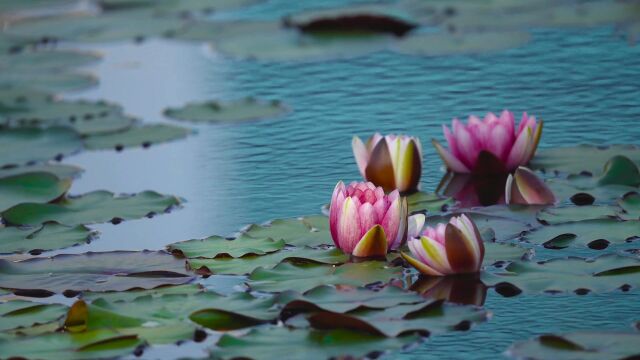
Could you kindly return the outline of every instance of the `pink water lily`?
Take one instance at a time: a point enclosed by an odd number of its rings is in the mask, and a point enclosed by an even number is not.
[[[397,190],[386,195],[382,187],[377,187],[369,182],[353,182],[346,187],[341,180],[336,186],[333,193],[329,213],[330,230],[335,245],[346,253],[359,257],[385,256],[388,251],[397,248],[402,245],[407,235],[407,199],[400,196]]]
[[[527,164],[535,153],[541,136],[543,125],[542,120],[536,121],[535,117],[524,113],[517,129],[516,130],[514,115],[505,109],[499,117],[489,112],[482,121],[476,116],[470,116],[466,125],[454,118],[452,122],[452,131],[444,124],[443,131],[449,146],[448,151],[437,141],[433,139],[433,144],[447,167],[451,171],[459,173],[488,173],[511,172],[519,166]]]
[[[421,143],[418,138],[401,135],[391,135],[383,136],[376,132],[365,144],[359,137],[354,136],[352,143],[353,153],[361,174],[364,179],[382,187],[387,191],[398,190],[402,192],[411,192],[417,190],[421,175],[422,157]]]
[[[451,218],[448,223],[441,223],[434,227],[427,227],[419,238],[412,238],[408,240],[408,246],[413,256],[403,253],[402,257],[424,275],[438,276],[467,273],[475,273],[479,271],[484,257],[484,244],[477,227],[465,214]]]
[[[527,168],[523,167],[519,167],[514,174],[508,176],[505,188],[505,200],[507,204],[538,205],[550,205],[555,203],[556,199],[551,189],[547,186],[543,180],[536,176],[534,172]]]

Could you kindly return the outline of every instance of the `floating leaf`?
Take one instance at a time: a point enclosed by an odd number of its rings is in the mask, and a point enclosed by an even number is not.
[[[481,233],[485,235],[484,240],[487,241],[503,241],[512,239],[517,237],[523,232],[532,228],[529,224],[513,219],[497,216],[486,215],[478,212],[466,212],[465,210],[464,214],[470,217],[477,225]],[[448,223],[449,219],[454,216],[458,216],[463,213],[455,213],[446,215],[427,216],[425,223],[425,226],[435,226],[439,223]],[[491,239],[487,237],[491,235]],[[486,230],[491,229],[491,231]]]
[[[69,197],[57,203],[48,204],[26,203],[17,205],[1,213],[5,222],[14,225],[37,225],[49,221],[54,221],[67,225],[111,222],[116,224],[124,220],[136,219],[165,212],[181,204],[177,197],[169,195],[163,195],[153,191],[145,191],[134,195],[116,196],[112,193],[107,191],[95,191],[76,197]]]
[[[179,108],[170,108],[165,110],[164,114],[169,117],[179,120],[189,121],[199,123],[237,123],[279,117],[288,111],[287,107],[282,104],[278,101],[265,102],[256,100],[252,98],[248,98],[229,102],[222,102],[212,101],[196,103],[191,103]]]
[[[62,196],[67,192],[71,185],[71,181],[68,179],[62,180],[50,173],[38,172],[18,175],[6,177],[0,177],[0,211],[4,210],[21,203],[31,202],[36,203],[46,203],[54,200]]]
[[[226,297],[221,297],[208,303],[199,310],[191,313],[188,318],[198,324],[211,329],[221,331],[233,330],[275,321],[279,317],[280,309],[275,306],[275,298],[256,298],[247,293],[237,293]]]
[[[488,242],[486,240],[484,244],[485,252],[483,263],[484,266],[488,266],[494,264],[498,262],[504,262],[517,260],[521,259],[528,254],[529,250],[512,244],[504,244],[493,242]]]
[[[265,226],[255,225],[251,225],[242,232],[250,237],[259,238],[283,239],[288,245],[306,246],[332,245],[333,241],[329,232],[328,217],[324,216],[312,216],[314,217],[282,219],[274,220]]]
[[[622,218],[628,220],[640,220],[640,194],[636,192],[626,194],[622,199],[618,200],[618,205],[624,210],[618,215]]]
[[[45,295],[53,293],[88,291],[123,291],[131,289],[149,289],[164,285],[175,285],[187,283],[193,279],[185,270],[183,262],[166,253],[145,251],[139,252],[113,251],[115,252],[89,253],[75,255],[59,255],[49,258],[36,258],[18,262],[12,262],[5,260],[0,260],[0,287]]]
[[[409,211],[413,213],[414,212],[423,211],[425,210],[430,213],[437,213],[446,211],[448,207],[453,205],[455,202],[454,200],[448,197],[442,197],[436,194],[432,193],[421,192],[417,192],[407,197],[407,201],[409,206]]]
[[[546,293],[573,292],[584,294],[590,292],[607,292],[621,289],[626,291],[630,288],[640,286],[640,261],[633,258],[610,254],[591,259],[586,259],[573,257],[553,259],[541,262],[532,262],[520,261],[511,263],[501,270],[483,273],[482,280],[487,286],[495,286],[497,291],[507,283],[522,291],[529,293],[548,292]]]
[[[364,288],[359,288],[343,287],[339,288],[322,285],[308,291],[302,296],[286,304],[285,310],[289,312],[327,311],[341,313],[351,311],[359,308],[382,309],[404,304],[413,304],[422,302],[425,300],[414,293],[405,291],[394,286],[387,286],[378,291],[374,291]]]
[[[387,266],[386,262],[371,261],[359,263],[347,263],[337,267],[317,264],[295,264],[283,262],[271,269],[258,268],[251,273],[248,284],[252,290],[270,292],[279,292],[287,290],[302,292],[320,285],[339,285],[362,286],[375,283],[385,283],[401,276],[401,268]]]
[[[262,255],[280,250],[286,245],[282,239],[276,241],[270,238],[254,238],[246,236],[239,237],[233,240],[229,240],[223,237],[217,236],[212,236],[204,239],[199,239],[189,240],[168,245],[167,250],[175,255],[190,258],[212,258],[229,256],[235,258],[241,257],[247,255]]]
[[[597,178],[587,175],[569,175],[566,179],[558,178],[548,179],[546,182],[558,199],[567,200],[576,205],[609,204],[621,196],[631,191],[637,190],[637,188],[625,185],[612,184],[610,185],[597,185]]]
[[[538,220],[545,224],[555,224],[588,220],[604,219],[615,218],[619,209],[612,206],[586,205],[584,206],[558,207],[552,207],[541,210],[538,214]]]
[[[259,2],[259,0],[166,0],[162,1],[150,0],[102,0],[100,4],[102,9],[109,11],[117,11],[137,9],[143,8],[153,10],[158,13],[163,14],[181,14],[197,12],[203,12],[207,13],[228,10],[251,5]]]
[[[38,324],[43,324],[57,321],[65,316],[67,310],[66,306],[58,304],[41,304],[28,301],[16,300],[0,303],[0,331],[5,331],[18,328],[27,327]]]
[[[540,227],[529,232],[522,239],[533,244],[542,245],[551,249],[560,249],[568,247],[583,246],[587,246],[593,249],[598,250],[604,249],[610,244],[617,244],[624,243],[626,240],[636,238],[640,233],[640,221],[621,221],[614,219],[602,219],[598,220],[591,220]]]
[[[79,151],[82,147],[81,141],[76,132],[67,128],[55,127],[44,130],[32,128],[8,129],[0,129],[0,167],[5,167],[9,165],[22,165],[27,163],[44,161],[56,158],[59,159],[66,155]]]
[[[259,354],[261,359],[273,360],[289,358],[293,354],[305,354],[305,359],[312,360],[325,360],[329,358],[345,358],[352,357],[359,358],[389,350],[399,350],[410,344],[420,341],[418,336],[412,335],[395,338],[387,338],[360,332],[340,329],[327,331],[300,329],[292,329],[272,326],[254,329],[243,336],[223,335],[217,343],[218,350],[214,349],[212,355],[223,359],[246,358],[252,358]]]
[[[426,298],[438,300],[443,300],[451,303],[458,304],[482,306],[486,300],[487,292],[487,288],[480,279],[480,274],[477,273],[473,274],[460,274],[453,276],[430,276],[420,275],[416,281],[410,285],[410,290],[417,292]]]
[[[163,286],[148,290],[131,290],[124,292],[82,292],[82,299],[89,302],[98,299],[102,299],[111,303],[132,301],[140,297],[160,297],[164,295],[178,294],[187,295],[196,294],[205,291],[201,284],[186,284],[185,285],[167,286]]]
[[[608,160],[617,155],[622,155],[627,157],[637,164],[640,162],[640,149],[633,145],[614,145],[602,147],[598,147],[589,145],[581,145],[573,147],[565,147],[539,150],[529,165],[532,169],[538,169],[550,172],[559,172],[571,174],[578,174],[582,172],[587,172],[595,176],[601,175]]]
[[[190,268],[198,273],[203,275],[220,274],[235,274],[239,275],[251,273],[255,269],[259,267],[267,269],[271,269],[283,261],[311,262],[329,264],[341,264],[347,261],[349,257],[341,251],[336,249],[326,250],[306,248],[297,248],[292,250],[286,249],[260,256],[245,256],[241,258],[224,258],[226,257],[211,259],[189,259],[188,262]]]
[[[394,46],[394,50],[404,54],[424,56],[437,56],[467,54],[485,53],[499,51],[524,45],[530,41],[530,35],[526,32],[511,31],[513,32],[483,32],[458,34],[444,33],[422,33],[409,36],[401,40]]]
[[[381,335],[389,337],[395,337],[412,333],[417,333],[426,335],[458,330],[468,330],[472,324],[485,321],[488,316],[487,312],[474,306],[450,305],[440,300],[431,302],[407,305],[400,305],[382,310],[362,308],[343,314],[324,311],[312,314],[308,319],[312,327],[319,329],[346,329],[366,332],[376,335]]]
[[[621,359],[632,359],[640,353],[640,333],[606,332],[595,332],[577,332],[560,335],[542,335],[532,339],[515,343],[509,349],[507,353],[510,357],[531,359],[578,360]]]
[[[191,133],[191,130],[184,128],[170,125],[161,124],[147,125],[137,127],[131,127],[122,132],[118,132],[101,135],[88,136],[84,141],[86,148],[92,150],[103,150],[110,149],[123,150],[121,149],[141,146],[145,148],[155,144],[172,141],[186,137]]]
[[[36,164],[34,165],[1,169],[0,170],[0,178],[38,172],[43,172],[52,174],[56,176],[60,179],[76,179],[84,170],[81,168],[76,166],[63,164]]]
[[[98,84],[97,79],[92,75],[79,72],[72,72],[68,71],[39,73],[25,72],[13,72],[3,71],[0,75],[0,87],[25,87],[27,86],[40,91],[51,91],[55,92],[64,91],[76,91],[92,87]]]
[[[13,227],[0,227],[0,253],[23,253],[27,252],[33,255],[37,255],[45,251],[64,248],[84,243],[90,242],[96,235],[96,233],[83,225],[79,225],[72,227],[55,223],[46,223],[35,229],[25,229]]]
[[[96,53],[90,52],[83,52],[72,50],[51,50],[49,51],[34,51],[8,55],[0,55],[0,71],[35,72],[47,72],[68,69],[92,64],[100,60],[100,56]]]

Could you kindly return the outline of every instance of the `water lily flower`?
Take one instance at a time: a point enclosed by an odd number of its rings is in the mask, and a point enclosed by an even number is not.
[[[408,209],[406,198],[400,196],[399,192],[395,190],[386,196],[382,187],[377,187],[370,182],[353,182],[346,187],[341,180],[336,186],[333,193],[329,211],[330,230],[335,245],[343,251],[357,257],[376,257],[385,256],[389,250],[396,249],[403,244],[407,234],[407,213]]]
[[[353,136],[352,147],[355,159],[361,174],[364,179],[382,187],[387,191],[398,190],[403,193],[416,191],[421,176],[422,160],[422,147],[418,138],[401,135],[391,135],[383,136],[376,132],[365,144],[358,136]]]
[[[466,125],[454,118],[452,122],[452,131],[444,124],[443,130],[449,146],[448,150],[435,140],[431,141],[449,170],[458,173],[490,173],[511,172],[519,166],[527,164],[534,155],[541,136],[543,125],[542,120],[536,121],[535,117],[524,113],[516,131],[514,116],[511,112],[504,110],[499,117],[489,112],[482,121],[476,116],[470,116]]]
[[[519,167],[514,174],[508,176],[505,188],[505,200],[507,204],[538,205],[550,205],[555,203],[556,199],[551,189],[547,186],[543,180],[536,176],[534,172],[527,168],[523,167]]]
[[[408,240],[408,246],[413,257],[405,253],[401,253],[402,257],[423,274],[435,276],[478,272],[482,264],[484,253],[484,244],[477,227],[465,214],[451,218],[447,224],[441,223],[434,227],[427,227],[419,238],[412,238]]]

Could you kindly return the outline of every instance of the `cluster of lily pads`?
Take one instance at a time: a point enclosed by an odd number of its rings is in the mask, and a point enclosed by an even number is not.
[[[82,169],[52,162],[84,149],[120,149],[182,138],[191,130],[167,124],[146,125],[128,115],[115,103],[61,100],[55,93],[95,85],[96,79],[75,69],[98,60],[95,54],[49,48],[56,41],[93,42],[161,36],[213,42],[217,48],[234,55],[280,60],[351,56],[384,49],[427,55],[475,52],[489,41],[507,48],[526,41],[528,34],[515,31],[524,25],[579,26],[606,23],[635,24],[637,2],[585,3],[578,9],[541,0],[522,7],[507,0],[508,21],[483,23],[499,10],[494,3],[413,1],[298,14],[281,21],[222,22],[206,19],[207,12],[252,4],[247,0],[101,0],[91,9],[71,14],[63,7],[74,1],[54,0],[62,6],[62,14],[10,22],[0,36],[0,164],[0,253],[23,255],[0,260],[0,353],[4,357],[63,359],[109,358],[143,353],[146,346],[215,340],[207,347],[211,358],[285,358],[298,351],[313,359],[376,356],[387,351],[400,351],[435,334],[467,330],[489,318],[491,309],[482,308],[489,290],[506,297],[562,293],[584,294],[635,290],[640,284],[640,264],[634,242],[640,235],[640,149],[634,146],[579,146],[536,151],[542,125],[528,120],[517,130],[491,116],[445,130],[450,149],[434,143],[449,170],[435,194],[417,190],[422,171],[422,146],[417,138],[376,135],[367,143],[354,139],[354,151],[361,173],[371,184],[339,185],[326,213],[249,225],[234,234],[182,241],[167,245],[166,251],[108,252],[42,257],[27,256],[87,242],[97,237],[89,225],[155,216],[182,204],[181,198],[149,191],[125,196],[101,190],[74,197],[66,193]],[[509,351],[515,357],[548,358],[622,357],[639,354],[639,333],[600,334],[588,332],[545,336],[515,344]],[[166,117],[195,122],[232,123],[279,116],[289,110],[284,104],[248,98],[231,102],[208,101],[165,110]],[[1,12],[13,12],[16,18],[42,0],[0,3]],[[229,291],[212,291],[208,285],[223,281],[229,275],[237,284]],[[421,32],[434,25],[440,32]]]

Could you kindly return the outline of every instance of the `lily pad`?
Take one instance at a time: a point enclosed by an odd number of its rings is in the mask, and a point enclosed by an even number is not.
[[[54,100],[54,96],[51,93],[34,90],[29,88],[16,87],[0,88],[0,108],[3,116],[9,116],[13,113],[23,111],[28,108],[38,106],[50,102]]]
[[[75,255],[59,255],[49,258],[36,258],[18,262],[12,262],[5,260],[0,260],[0,287],[9,289],[34,292],[45,295],[55,293],[89,291],[124,291],[132,289],[150,289],[163,285],[177,285],[187,283],[194,279],[185,270],[183,262],[166,253],[146,251],[138,252],[114,251],[115,252],[89,253]]]
[[[42,38],[83,42],[105,42],[125,40],[140,40],[151,37],[169,36],[181,30],[186,23],[179,18],[157,17],[152,12],[144,10],[136,11],[114,12],[102,14],[96,16],[84,15],[56,16],[33,19],[14,24],[6,31],[10,35],[38,39]]]
[[[196,103],[191,103],[179,108],[170,108],[165,110],[164,114],[169,117],[174,119],[194,122],[199,123],[238,123],[257,120],[279,117],[288,111],[287,107],[282,104],[278,101],[265,102],[250,98],[228,102],[222,102],[212,101]]]
[[[71,129],[59,127],[55,127],[44,130],[33,128],[5,129],[0,129],[0,167],[6,167],[10,165],[21,165],[29,163],[40,162],[52,159],[60,159],[64,156],[79,151],[82,147],[82,143],[77,133]]]
[[[1,213],[5,222],[14,225],[36,225],[50,221],[54,221],[67,225],[72,225],[111,222],[115,224],[128,219],[136,219],[169,211],[181,203],[180,199],[174,196],[161,194],[151,191],[145,191],[137,194],[124,196],[116,196],[112,193],[107,191],[95,191],[76,197],[69,197],[56,203],[48,204],[26,203],[19,204]]]
[[[86,89],[94,86],[98,84],[97,78],[90,74],[68,71],[39,73],[35,72],[17,72],[3,71],[0,75],[0,87],[30,87],[37,90],[44,91],[60,92],[65,91],[76,91]]]
[[[256,238],[262,238],[283,239],[288,245],[303,246],[309,246],[332,245],[333,241],[329,230],[328,217],[324,216],[308,216],[310,217],[283,219],[272,220],[268,225],[263,226],[259,225],[249,225],[243,232],[245,235]]]
[[[67,69],[89,65],[97,62],[101,58],[97,53],[89,52],[83,52],[72,50],[52,50],[50,51],[34,51],[8,55],[0,55],[0,71],[35,72],[46,72]]]
[[[452,206],[455,202],[452,198],[447,197],[443,197],[433,193],[419,192],[407,196],[407,199],[409,210],[411,213],[415,212],[426,211],[430,213],[437,213],[446,211],[448,207]]]
[[[637,187],[617,184],[612,184],[602,185],[598,184],[598,179],[591,176],[578,174],[579,175],[569,175],[566,179],[562,178],[555,178],[547,179],[546,182],[557,198],[566,203],[568,199],[569,202],[580,206],[585,205],[598,204],[600,205],[609,204],[628,192],[637,190]]]
[[[53,174],[60,179],[76,179],[84,170],[81,168],[73,165],[59,164],[36,164],[28,166],[16,167],[0,169],[0,178],[4,178],[6,177],[41,172]]]
[[[286,304],[285,310],[292,313],[314,311],[326,311],[338,313],[342,313],[347,312],[361,308],[376,309],[383,309],[399,305],[421,303],[425,300],[414,293],[405,291],[394,286],[387,286],[377,291],[361,288],[342,287],[338,288],[325,285],[321,285],[308,291],[302,296]]]
[[[280,250],[286,245],[282,239],[276,241],[270,238],[254,238],[246,236],[242,236],[233,240],[229,240],[223,237],[217,236],[212,236],[204,239],[199,239],[189,240],[168,245],[167,250],[175,255],[190,258],[202,258],[231,257],[235,258],[242,257],[246,255],[263,255]]]
[[[626,220],[640,220],[640,194],[636,192],[632,192],[625,195],[623,198],[618,201],[618,205],[624,210],[618,215],[622,218]]]
[[[558,172],[572,174],[579,174],[583,172],[587,172],[595,176],[601,175],[608,160],[617,155],[622,155],[627,157],[637,164],[640,163],[640,149],[634,145],[614,145],[598,147],[590,145],[580,145],[573,147],[565,147],[539,150],[529,165],[532,169],[538,169],[550,172]]]
[[[224,334],[217,343],[217,349],[212,349],[212,357],[225,359],[252,358],[259,354],[262,359],[273,360],[289,358],[293,354],[305,354],[305,359],[312,360],[325,360],[329,358],[346,358],[350,357],[363,358],[369,354],[379,354],[384,351],[395,350],[400,350],[409,345],[420,341],[420,336],[412,335],[395,338],[387,338],[360,332],[341,329],[328,331],[300,329],[291,329],[284,327],[273,326],[254,329],[240,337]]]
[[[616,218],[619,208],[611,206],[589,205],[584,206],[558,207],[551,207],[540,211],[537,216],[538,220],[544,224],[555,224],[588,220],[605,219]]]
[[[499,262],[505,262],[519,260],[523,259],[529,254],[529,250],[519,246],[511,244],[505,244],[485,241],[484,245],[485,251],[485,255],[483,261],[483,266],[489,266]]]
[[[133,301],[141,297],[152,297],[154,298],[174,294],[186,295],[197,294],[206,290],[199,284],[184,284],[186,285],[167,286],[163,286],[152,289],[146,290],[141,289],[137,290],[131,290],[124,292],[83,292],[81,298],[88,302],[98,299],[102,299],[110,303],[125,302]]]
[[[0,331],[5,331],[18,328],[27,327],[34,325],[52,322],[56,322],[65,316],[67,311],[67,307],[59,304],[41,304],[28,301],[16,300],[0,303]]]
[[[530,41],[530,35],[526,32],[513,31],[509,32],[483,32],[458,34],[444,33],[422,33],[409,36],[397,42],[393,48],[400,53],[411,55],[428,56],[440,56],[466,54],[489,53],[521,46]]]
[[[321,285],[339,285],[362,286],[375,283],[384,284],[395,278],[400,278],[402,274],[401,268],[388,266],[385,262],[375,261],[358,263],[347,263],[337,267],[317,264],[296,264],[283,262],[271,269],[258,268],[251,273],[248,284],[252,290],[270,292],[279,292],[289,290],[302,292]]]
[[[535,229],[525,234],[522,239],[525,241],[552,249],[562,249],[567,247],[586,246],[595,250],[600,250],[605,248],[612,244],[620,244],[636,238],[640,235],[640,221],[621,221],[614,219],[600,219],[598,220],[590,220],[546,226]]]
[[[224,331],[233,330],[275,321],[280,316],[280,308],[275,305],[276,303],[274,298],[257,298],[247,293],[237,293],[226,297],[222,297],[210,302],[197,311],[193,312],[189,315],[189,319],[194,322],[207,328],[219,331]]]
[[[425,335],[460,330],[468,330],[472,324],[485,321],[488,316],[487,312],[474,306],[453,305],[447,304],[440,300],[436,300],[431,302],[407,305],[400,305],[382,310],[362,308],[343,314],[324,311],[313,314],[308,319],[312,327],[319,329],[337,329],[342,328],[366,332],[376,335],[392,337],[414,333]]]
[[[162,1],[150,0],[101,0],[100,5],[103,10],[110,11],[118,11],[145,8],[153,10],[160,14],[180,14],[201,12],[206,13],[228,10],[252,5],[261,2],[258,0],[166,0]]]
[[[104,150],[108,149],[123,150],[121,149],[141,146],[146,148],[154,144],[172,141],[183,138],[189,135],[192,131],[186,128],[162,124],[156,124],[152,125],[147,125],[136,127],[130,127],[126,130],[121,132],[117,132],[101,135],[96,135],[90,136],[84,139],[85,148],[92,150]]]
[[[188,259],[188,266],[199,274],[207,276],[213,274],[233,274],[237,275],[248,274],[257,268],[271,269],[285,260],[293,262],[310,262],[337,265],[348,261],[348,256],[341,251],[336,249],[326,250],[306,248],[298,248],[291,250],[286,249],[260,256],[246,256],[239,258],[230,258],[226,257],[211,259]]]
[[[0,178],[0,211],[22,203],[30,202],[35,203],[46,203],[57,199],[65,194],[71,186],[71,181],[68,179],[62,180],[53,174],[42,172],[35,172],[26,174],[16,175]]]
[[[483,272],[482,281],[489,286],[494,286],[498,289],[506,283],[528,293],[554,293],[575,292],[579,294],[584,294],[592,291],[600,293],[621,290],[627,291],[631,288],[640,286],[640,263],[637,259],[613,254],[609,254],[592,259],[585,259],[576,257],[552,259],[547,261],[537,262],[520,261],[511,263],[502,269],[494,272]]]
[[[515,343],[508,349],[507,354],[515,358],[525,358],[535,360],[551,359],[558,360],[588,360],[611,359],[632,359],[640,353],[640,333],[610,332],[594,332],[577,332],[559,335],[547,334],[528,340]]]
[[[45,251],[64,248],[90,242],[96,237],[97,233],[83,225],[79,225],[72,227],[55,223],[46,223],[35,229],[27,229],[12,227],[0,227],[0,253],[23,253],[27,252],[32,255],[38,255]]]

